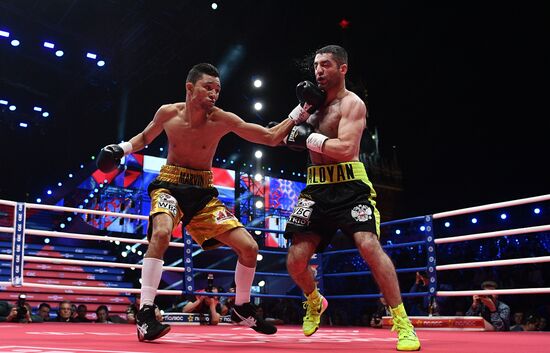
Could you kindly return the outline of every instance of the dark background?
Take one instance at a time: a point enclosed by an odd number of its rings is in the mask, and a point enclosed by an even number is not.
[[[368,130],[378,132],[380,153],[389,159],[395,155],[403,172],[404,195],[401,218],[549,193],[548,148],[547,69],[547,35],[542,6],[523,2],[506,5],[459,1],[430,2],[418,1],[336,1],[222,1],[214,12],[208,1],[78,0],[0,0],[0,30],[10,31],[10,38],[0,37],[0,97],[18,106],[17,112],[10,112],[0,105],[0,198],[32,202],[52,185],[64,179],[82,163],[88,163],[103,145],[128,139],[146,126],[160,105],[185,100],[185,76],[194,63],[211,62],[222,70],[222,91],[218,106],[260,124],[283,119],[296,103],[294,89],[297,82],[312,77],[301,69],[301,61],[316,49],[327,44],[342,44],[350,53],[349,87],[366,98],[369,108]],[[263,164],[277,170],[304,171],[306,155],[279,148],[261,147],[268,155]],[[231,134],[222,140],[218,152],[222,159],[238,153],[243,160],[251,160],[255,146]],[[66,54],[59,59],[41,45],[46,40],[56,43]],[[83,57],[90,50],[108,63],[102,69]],[[265,108],[259,115],[249,109],[255,97],[263,99]],[[44,106],[52,115],[46,119],[33,115],[32,106]],[[265,79],[264,87],[256,92],[250,88],[255,74]],[[165,141],[161,137],[147,153],[156,154]],[[31,123],[27,130],[16,126],[22,120]],[[14,38],[22,42],[18,48],[8,44]],[[350,22],[346,29],[339,25],[342,18]]]

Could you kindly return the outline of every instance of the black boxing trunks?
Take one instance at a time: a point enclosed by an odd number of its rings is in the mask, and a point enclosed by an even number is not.
[[[315,252],[320,252],[329,244],[338,229],[348,236],[352,236],[356,232],[370,232],[380,236],[380,215],[376,207],[376,193],[369,180],[362,162],[346,162],[330,165],[316,165],[308,167],[306,187],[302,190],[292,213],[289,217],[285,230],[285,238],[290,239],[294,233],[315,233],[321,236],[321,241]]]
[[[150,239],[152,232],[152,223],[155,216],[162,213],[169,215],[172,219],[174,228],[181,222],[193,239],[205,250],[212,249],[223,245],[215,237],[235,228],[244,227],[238,220],[217,197],[219,192],[213,185],[213,175],[211,171],[196,170],[170,165],[163,165],[158,177],[150,183],[148,190],[151,200],[151,210],[149,215],[148,238]]]

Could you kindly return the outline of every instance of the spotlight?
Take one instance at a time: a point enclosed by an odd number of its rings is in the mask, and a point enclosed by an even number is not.
[[[49,117],[49,112],[44,112],[43,111],[42,116],[46,118]]]
[[[475,224],[478,222],[477,218],[472,218],[471,221],[474,225]]]
[[[8,38],[10,35],[10,33],[9,32],[0,30],[0,36]]]
[[[105,61],[101,60],[100,59],[97,63],[98,68],[99,67],[101,67],[105,66]]]
[[[400,233],[401,235],[401,232],[398,228],[396,231],[395,229],[395,234],[399,235]]]
[[[263,259],[263,255],[261,254],[257,254],[257,261],[262,261]]]
[[[254,87],[259,88],[261,87],[263,83],[262,82],[260,79],[255,79],[253,83]]]
[[[62,50],[57,50],[55,53],[55,54],[57,57],[61,57],[65,54],[64,53]]]
[[[257,150],[254,155],[256,155],[254,156],[258,159],[262,158],[263,154],[262,151],[258,150]]]
[[[36,105],[33,109],[34,111],[41,112],[42,110],[42,108],[37,106]]]
[[[218,8],[218,4],[214,2],[211,4],[211,8],[214,10],[216,10]]]
[[[90,59],[94,59],[94,61],[97,57],[97,55],[93,53],[88,52],[86,55],[86,57]]]
[[[262,110],[263,106],[264,105],[260,102],[256,102],[254,105],[254,109],[257,111],[258,111]]]
[[[260,182],[262,180],[263,176],[262,174],[258,173],[256,173],[254,177],[254,180],[258,182]]]
[[[264,280],[262,280],[258,282],[258,286],[260,287],[264,287],[266,283]]]
[[[55,44],[54,44],[50,42],[45,42],[44,41],[43,46],[47,48],[52,49],[55,47]]]
[[[541,212],[540,208],[536,208],[532,211],[536,214],[540,214]]]
[[[18,108],[14,105],[10,105],[9,108],[10,111],[14,111]]]
[[[10,44],[15,47],[19,46],[20,45],[20,41],[15,39],[11,41]]]
[[[261,209],[264,205],[262,201],[261,200],[257,200],[255,203],[255,207],[258,209]]]
[[[500,216],[501,219],[504,220],[508,217],[507,216],[505,213],[502,213]]]
[[[447,228],[451,227],[450,226],[450,222],[445,222],[444,226]]]

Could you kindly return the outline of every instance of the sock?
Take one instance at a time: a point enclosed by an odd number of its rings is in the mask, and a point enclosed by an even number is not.
[[[241,305],[250,302],[250,291],[254,277],[256,268],[247,267],[243,265],[237,261],[235,273],[236,294],[235,299],[235,305]]]
[[[400,303],[397,307],[393,308],[391,308],[391,313],[393,317],[398,316],[404,318],[408,317],[405,309],[403,303]]]
[[[318,299],[320,296],[320,294],[317,287],[315,287],[315,289],[309,294],[303,294],[305,295],[307,299],[311,300]]]
[[[145,305],[154,305],[154,301],[160,281],[162,273],[162,267],[164,262],[162,260],[155,258],[144,258],[143,261],[141,280],[142,281],[141,292],[140,309]]]

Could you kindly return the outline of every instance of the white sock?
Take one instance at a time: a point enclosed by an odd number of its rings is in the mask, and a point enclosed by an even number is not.
[[[236,294],[235,299],[235,305],[241,305],[250,302],[250,291],[254,277],[255,273],[255,267],[251,268],[243,265],[237,261],[236,269],[235,274]]]
[[[141,277],[141,292],[140,309],[145,305],[153,305],[154,301],[160,281],[162,273],[162,268],[164,261],[156,258],[143,258],[143,265]]]

